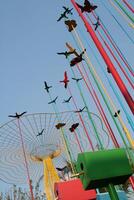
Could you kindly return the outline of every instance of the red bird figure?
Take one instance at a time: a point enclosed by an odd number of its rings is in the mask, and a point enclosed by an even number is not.
[[[65,70],[64,75],[64,80],[59,82],[63,82],[64,84],[64,86],[66,89],[69,81],[67,76],[67,72]]]
[[[74,124],[69,128],[70,132],[74,132],[75,130],[79,125],[79,123],[76,123]]]

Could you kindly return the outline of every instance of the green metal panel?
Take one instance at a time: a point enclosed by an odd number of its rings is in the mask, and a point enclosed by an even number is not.
[[[125,182],[132,174],[132,168],[130,165],[125,149],[121,148],[119,149],[105,150],[93,152],[88,152],[80,153],[78,156],[76,166],[78,172],[84,171],[84,174],[79,176],[83,184],[84,189],[89,189],[93,188],[104,187],[111,183],[116,185],[117,184],[121,184]]]

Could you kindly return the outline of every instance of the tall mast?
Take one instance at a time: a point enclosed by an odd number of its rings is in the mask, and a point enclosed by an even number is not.
[[[87,30],[95,44],[104,60],[113,77],[117,84],[127,103],[129,107],[133,114],[134,114],[134,104],[133,100],[126,87],[120,76],[116,70],[112,62],[102,45],[97,36],[95,32],[92,28],[90,24],[89,24],[87,20],[78,7],[74,0],[71,0],[71,1],[73,5],[77,11],[79,15],[83,21],[87,29]]]

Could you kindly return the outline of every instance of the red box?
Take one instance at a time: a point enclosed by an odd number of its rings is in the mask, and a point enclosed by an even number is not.
[[[75,179],[73,180],[62,182],[55,183],[54,188],[55,195],[57,198],[57,200],[96,200],[96,191],[94,190],[88,190],[86,191],[84,190],[81,182],[80,179]]]

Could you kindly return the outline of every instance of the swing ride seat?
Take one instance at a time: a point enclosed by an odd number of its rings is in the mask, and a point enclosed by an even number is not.
[[[126,153],[126,150],[122,148],[118,149],[104,150],[93,152],[86,152],[78,154],[76,165],[77,172],[79,173],[84,172],[80,176],[84,189],[92,189],[104,187],[111,183],[115,185],[122,184],[126,182],[128,178],[132,175],[133,171]]]
[[[90,190],[86,191],[84,190],[81,182],[80,179],[73,179],[75,180],[70,180],[68,181],[55,183],[54,187],[55,197],[56,195],[57,199],[62,200],[77,200],[75,199],[80,200],[96,200],[96,191],[94,190]]]

